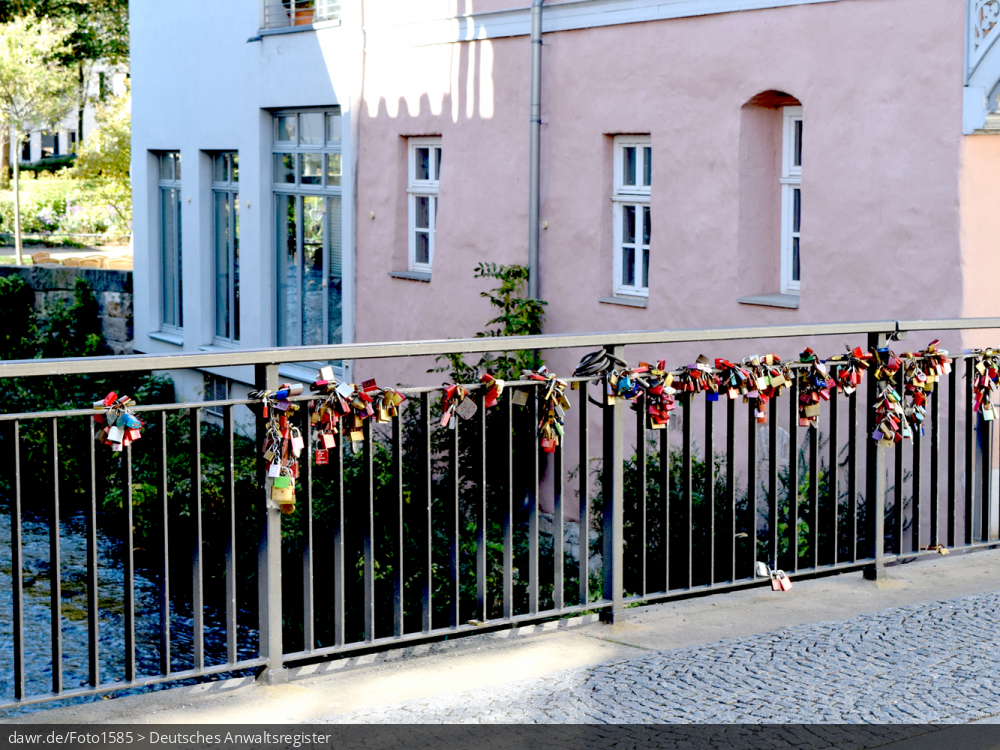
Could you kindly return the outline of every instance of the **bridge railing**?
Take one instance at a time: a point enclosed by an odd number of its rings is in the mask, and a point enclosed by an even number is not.
[[[466,384],[476,413],[453,428],[441,423],[440,388],[398,388],[407,398],[385,425],[366,419],[357,445],[342,434],[320,465],[310,436],[309,393],[289,399],[302,407],[288,418],[305,438],[292,516],[267,504],[266,421],[249,399],[136,405],[135,411],[147,424],[141,439],[115,455],[95,441],[93,409],[1,414],[2,482],[10,507],[10,648],[0,649],[1,708],[100,694],[178,680],[251,670],[278,682],[295,663],[590,612],[612,621],[628,606],[770,583],[754,573],[758,560],[795,578],[863,569],[871,577],[905,558],[997,545],[992,424],[974,409],[978,353],[952,353],[954,364],[927,396],[926,417],[911,439],[886,447],[870,437],[878,428],[874,404],[886,382],[903,394],[902,371],[881,384],[868,372],[861,387],[820,402],[816,424],[801,421],[798,349],[846,341],[867,351],[903,348],[901,338],[1000,327],[1000,318],[552,335],[0,363],[0,380],[149,373],[155,371],[254,365],[257,388],[276,391],[281,364],[507,351],[602,350],[621,359],[661,347],[699,343],[710,356],[740,362],[749,343],[792,338],[790,385],[758,409],[757,392],[734,398],[679,391],[672,419],[656,430],[643,399],[609,399],[605,374],[568,378],[564,435],[553,452],[541,451],[537,434],[546,384],[532,379],[508,383],[497,405],[488,409],[482,383]]]

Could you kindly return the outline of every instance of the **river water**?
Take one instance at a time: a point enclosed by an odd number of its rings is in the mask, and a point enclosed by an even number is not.
[[[52,691],[52,657],[49,549],[49,520],[26,513],[22,518],[24,615],[23,614],[26,693],[30,696]],[[66,690],[88,685],[88,628],[85,514],[77,513],[62,519],[60,526],[62,601],[63,683]],[[124,572],[121,556],[122,542],[104,532],[99,523],[98,538],[99,656],[101,683],[124,681]],[[139,677],[159,674],[160,623],[157,581],[147,571],[137,570],[134,579],[135,592],[136,668]],[[13,615],[11,529],[9,512],[0,513],[0,704],[13,701]],[[192,623],[190,603],[174,600],[171,604],[172,671],[180,671],[192,667]],[[205,650],[207,666],[225,663],[225,613],[214,607],[205,607]],[[239,659],[256,656],[257,631],[240,624],[237,637]],[[17,713],[65,704],[67,700],[14,709]],[[146,689],[161,689],[179,684],[175,682]],[[0,709],[0,717],[11,714]]]

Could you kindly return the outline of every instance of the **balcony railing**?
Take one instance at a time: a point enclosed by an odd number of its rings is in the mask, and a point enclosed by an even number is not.
[[[267,0],[265,7],[264,29],[271,29],[300,26],[308,26],[320,22],[336,20],[340,18],[340,0]]]
[[[923,428],[909,440],[884,448],[872,439],[879,388],[871,371],[852,395],[833,393],[820,407],[818,427],[800,426],[798,378],[766,407],[766,427],[755,414],[757,402],[682,391],[666,429],[652,430],[642,396],[628,419],[628,400],[609,403],[604,375],[570,378],[564,440],[551,454],[540,451],[537,430],[545,385],[533,379],[509,383],[497,406],[487,409],[482,385],[467,385],[479,409],[453,429],[441,425],[440,388],[401,388],[407,399],[386,425],[365,420],[359,450],[341,434],[325,465],[315,464],[308,407],[289,417],[306,438],[292,516],[266,505],[265,422],[249,400],[140,404],[134,409],[147,423],[142,439],[117,454],[94,442],[94,410],[0,414],[0,478],[9,500],[12,647],[1,648],[2,708],[252,669],[280,681],[297,662],[594,611],[611,621],[630,605],[768,584],[754,573],[757,560],[787,571],[792,578],[861,570],[874,577],[887,565],[940,552],[940,546],[968,551],[997,545],[991,427],[973,408],[977,353],[954,354],[954,368],[929,395]],[[275,391],[281,363],[376,359],[508,350],[602,349],[622,359],[629,349],[697,343],[713,355],[738,361],[762,340],[789,339],[786,361],[808,344],[885,349],[909,333],[911,338],[971,329],[1000,329],[1000,318],[539,336],[0,363],[0,379],[98,375],[126,380],[133,372],[254,365],[258,387]],[[552,498],[551,535],[544,532],[541,496]],[[568,517],[579,517],[578,543],[567,543]],[[304,408],[316,396],[291,397]],[[242,434],[240,424],[256,425],[256,434]]]

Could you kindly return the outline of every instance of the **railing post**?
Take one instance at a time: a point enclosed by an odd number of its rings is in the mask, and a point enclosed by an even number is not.
[[[617,402],[612,406],[608,405],[606,377],[603,416],[603,483],[602,492],[604,501],[603,522],[603,598],[612,602],[611,608],[602,611],[601,619],[611,624],[623,610],[623,499],[624,419],[621,402]],[[623,358],[624,346],[604,346],[605,351],[619,359]]]
[[[281,568],[281,511],[267,506],[267,476],[265,463],[262,457],[263,443],[266,433],[266,423],[262,416],[257,417],[257,482],[262,495],[265,518],[258,549],[259,654],[268,663],[257,679],[270,684],[287,682],[288,676],[283,666]],[[279,382],[278,365],[255,365],[255,388],[276,391]]]
[[[865,535],[870,558],[874,561],[864,568],[864,577],[869,580],[878,580],[885,577],[884,549],[885,545],[885,450],[871,437],[877,426],[874,406],[878,393],[878,383],[872,373],[868,379],[868,396],[864,403],[866,415],[864,442],[866,446],[866,502]],[[883,333],[868,333],[868,347],[870,351],[887,347],[889,337]],[[856,450],[856,445],[852,445],[852,450]]]

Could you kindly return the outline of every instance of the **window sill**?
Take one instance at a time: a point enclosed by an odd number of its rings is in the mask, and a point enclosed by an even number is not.
[[[149,338],[166,343],[178,346],[184,346],[184,340],[182,335],[174,333],[162,331],[157,331],[155,332],[148,333]]]
[[[387,274],[393,278],[429,283],[432,278],[431,272],[409,271],[391,271]]]
[[[603,297],[598,299],[599,303],[616,305],[639,308],[646,308],[648,304],[648,298],[644,297],[618,296],[612,297]]]
[[[201,346],[199,347],[199,351],[208,352],[230,352],[239,350],[239,345],[234,343],[215,342],[209,345]]]
[[[741,304],[797,309],[799,307],[800,295],[794,294],[785,294],[778,293],[737,298],[737,302]]]
[[[307,25],[279,27],[267,29],[260,29],[256,35],[247,40],[247,43],[261,41],[264,37],[285,34],[311,31],[337,27],[341,26],[341,19],[334,19],[332,20],[322,21]]]

